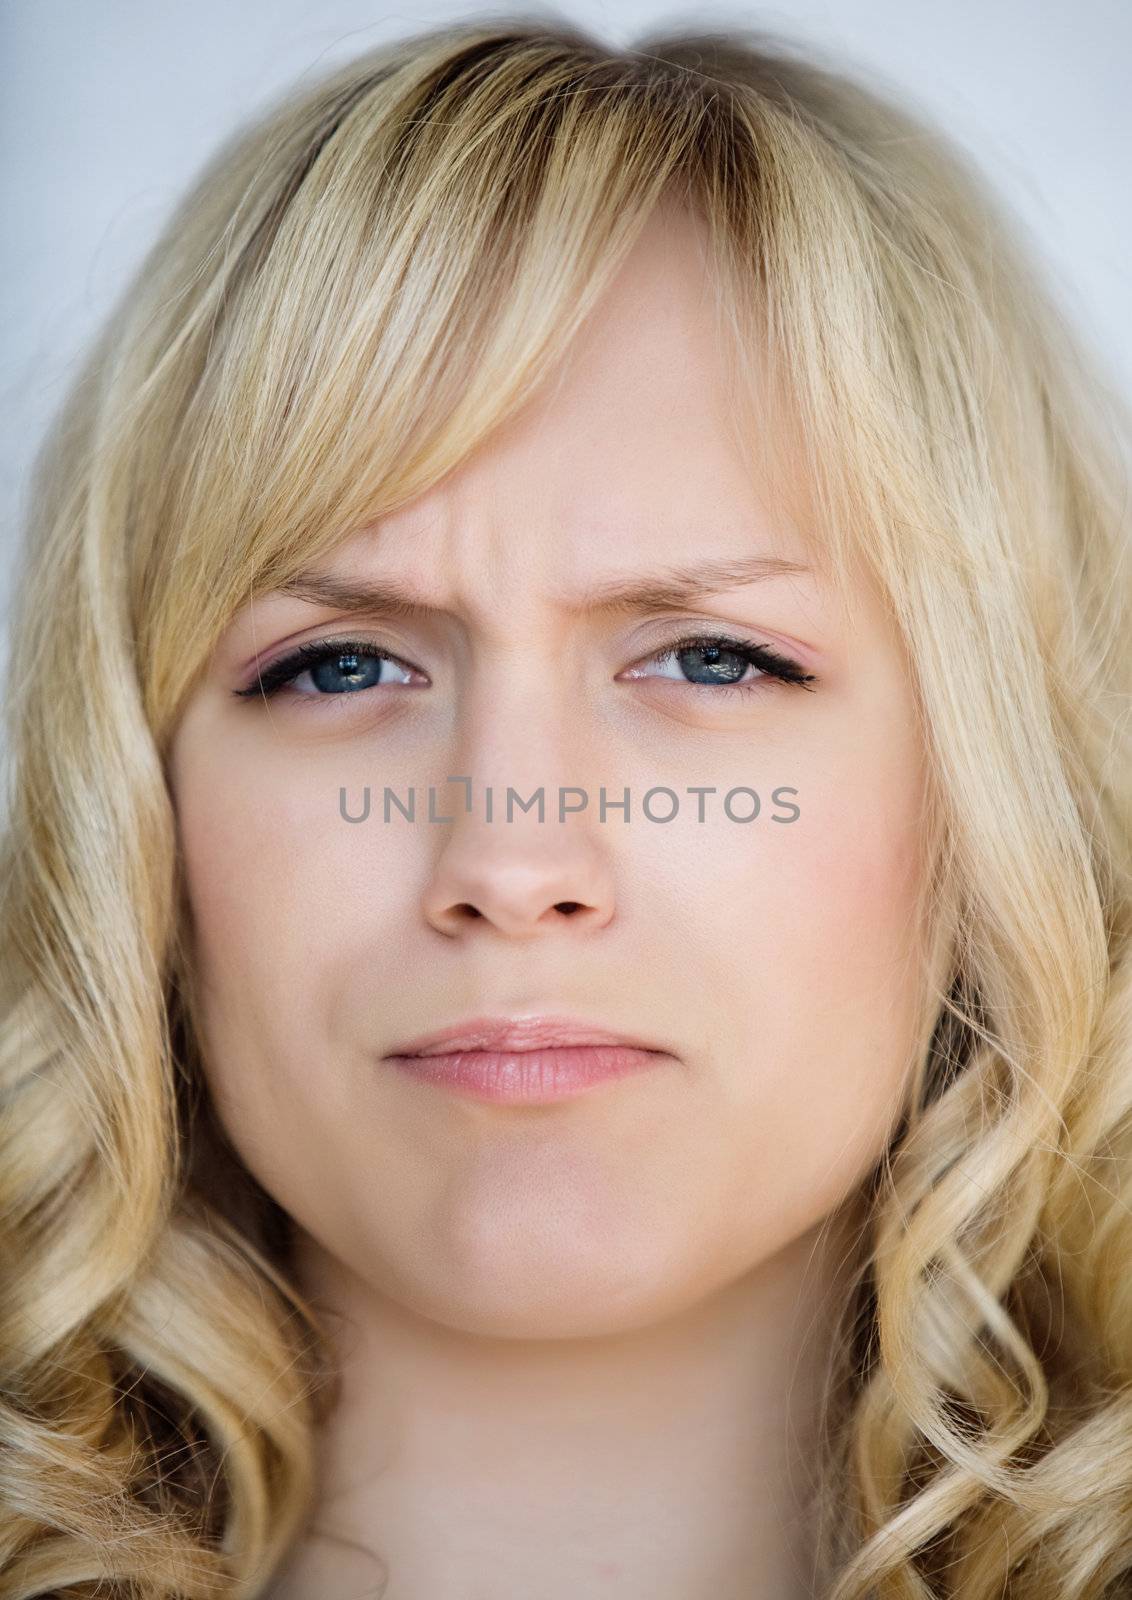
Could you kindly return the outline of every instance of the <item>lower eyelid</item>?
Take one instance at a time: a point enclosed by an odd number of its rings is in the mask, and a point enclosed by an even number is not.
[[[772,674],[760,670],[757,676],[732,683],[697,683],[690,680],[654,674],[638,675],[630,681],[662,685],[679,689],[683,693],[690,692],[701,695],[705,701],[719,700],[730,695],[748,695],[778,686],[781,681]]]

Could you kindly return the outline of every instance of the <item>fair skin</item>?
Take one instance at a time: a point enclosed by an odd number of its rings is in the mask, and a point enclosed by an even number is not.
[[[377,1553],[389,1570],[386,1600],[749,1600],[810,1595],[813,1534],[804,1505],[830,1320],[852,1252],[855,1197],[899,1117],[917,1032],[924,763],[906,665],[879,598],[863,584],[849,613],[812,571],[746,581],[683,605],[626,614],[570,611],[565,600],[596,582],[709,561],[771,556],[812,565],[799,533],[769,505],[731,433],[695,225],[669,215],[652,220],[551,384],[440,486],[344,542],[319,570],[410,585],[433,611],[421,618],[365,618],[283,594],[263,595],[231,622],[177,728],[170,771],[189,886],[209,1088],[239,1156],[295,1220],[299,1285],[330,1315],[343,1367],[343,1401],[318,1438],[318,1529]],[[655,1041],[668,1052],[661,1066],[548,1106],[487,1105],[418,1081],[380,1061],[400,1041],[479,1013],[564,1012]],[[661,656],[679,638],[711,631],[770,646],[814,675],[813,691],[744,671],[751,693],[724,692]],[[383,646],[405,664],[348,693],[333,662],[265,699],[233,695],[298,642],[347,636]],[[273,1582],[275,1600],[344,1600],[378,1583],[380,1567],[311,1527]],[[448,825],[381,819],[382,786],[424,802],[431,782]],[[485,785],[547,794],[547,811],[485,821]],[[677,790],[680,814],[664,826],[642,818],[639,797],[658,784]],[[723,816],[723,794],[754,787],[764,809],[746,825]],[[557,822],[558,784],[585,787],[590,808]],[[341,786],[356,813],[365,783],[375,798],[370,821],[351,826],[337,814]],[[791,786],[797,821],[774,823],[774,787]],[[598,786],[633,809],[597,817]],[[472,812],[447,775],[474,776]],[[716,786],[700,823],[691,786]]]

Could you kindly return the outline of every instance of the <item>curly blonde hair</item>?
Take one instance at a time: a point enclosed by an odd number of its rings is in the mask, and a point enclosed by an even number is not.
[[[424,491],[463,459],[547,377],[657,202],[674,198],[704,222],[717,323],[731,353],[737,435],[788,496],[801,483],[833,572],[867,563],[906,639],[930,757],[938,838],[931,894],[949,965],[896,1135],[867,1183],[862,1263],[829,1366],[818,1526],[827,1599],[1095,1600],[1132,1593],[1132,615],[1128,517],[1129,410],[1055,302],[1013,220],[945,137],[885,92],[780,39],[744,31],[657,31],[615,50],[563,19],[496,18],[421,32],[370,52],[287,97],[222,148],[175,214],[98,338],[38,457],[11,637],[9,818],[3,848],[0,1190],[0,1597],[261,1597],[313,1504],[313,1438],[337,1391],[326,1329],[291,1279],[289,1219],[235,1157],[204,1094],[187,981],[186,898],[165,760],[180,711],[234,612],[359,526]]]

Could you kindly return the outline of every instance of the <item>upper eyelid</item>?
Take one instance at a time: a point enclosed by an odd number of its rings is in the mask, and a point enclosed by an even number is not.
[[[690,620],[672,622],[673,635],[644,648],[637,659],[643,660],[690,640],[708,639],[760,648],[788,658],[796,654],[790,646],[782,646],[769,639],[746,635],[743,625],[721,620]],[[257,664],[251,673],[252,679],[286,662],[301,660],[303,655],[316,648],[335,649],[361,648],[397,661],[418,671],[424,671],[406,657],[377,640],[367,640],[352,634],[333,634],[326,637],[303,641],[282,651],[267,662]]]
[[[347,653],[354,650],[361,651],[392,660],[415,671],[424,671],[407,658],[376,640],[368,640],[353,635],[341,634],[301,642],[285,649],[265,664],[258,665],[252,675],[252,682],[258,675],[264,675],[286,664],[301,666],[305,658],[309,660],[315,651]]]

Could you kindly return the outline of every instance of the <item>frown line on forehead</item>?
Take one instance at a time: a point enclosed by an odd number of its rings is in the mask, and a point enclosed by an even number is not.
[[[614,576],[591,583],[578,593],[551,595],[552,602],[571,613],[631,613],[680,607],[728,589],[783,576],[812,575],[812,568],[788,558],[759,556],[747,558],[729,558],[663,566],[647,573]],[[348,612],[422,619],[444,608],[429,603],[403,581],[393,578],[365,579],[312,570],[298,573],[276,590],[277,594]]]

